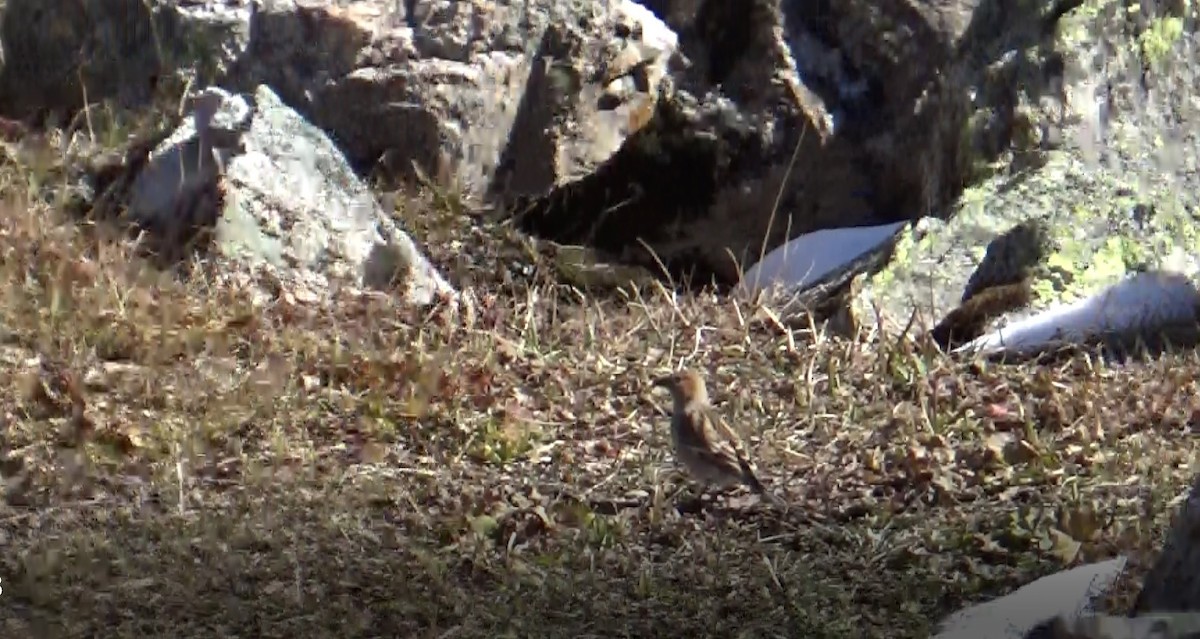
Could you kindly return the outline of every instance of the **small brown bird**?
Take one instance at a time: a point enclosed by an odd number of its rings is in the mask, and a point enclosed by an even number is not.
[[[737,484],[744,484],[777,507],[784,507],[783,501],[768,491],[758,478],[738,436],[710,406],[705,382],[695,371],[682,370],[673,374],[654,380],[654,387],[666,387],[673,396],[673,412],[671,422],[671,438],[677,460],[694,476],[704,482],[727,488]]]

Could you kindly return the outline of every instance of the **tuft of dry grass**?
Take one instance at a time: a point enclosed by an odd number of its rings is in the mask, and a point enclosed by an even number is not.
[[[618,293],[592,294],[559,284],[543,245],[457,211],[433,195],[401,197],[398,215],[442,271],[465,290],[462,308],[406,309],[385,296],[340,294],[321,307],[279,299],[262,304],[247,286],[195,271],[185,276],[154,271],[117,234],[82,225],[29,196],[28,175],[9,164],[0,179],[0,384],[0,469],[7,486],[0,512],[0,618],[8,636],[106,637],[391,637],[594,636],[923,637],[944,614],[1075,562],[1132,552],[1134,585],[1193,470],[1200,362],[1193,351],[1114,367],[1079,355],[1059,364],[1009,366],[951,360],[927,345],[779,330],[733,300],[643,283]],[[713,400],[749,440],[769,484],[794,505],[783,514],[740,494],[702,497],[672,470],[665,429],[667,403],[648,382],[683,363],[706,372]]]

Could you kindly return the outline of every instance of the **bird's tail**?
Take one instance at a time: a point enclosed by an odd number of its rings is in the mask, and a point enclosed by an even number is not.
[[[750,465],[744,459],[739,459],[739,463],[745,481],[752,491],[759,495],[768,501],[774,506],[780,508],[786,508],[786,503],[767,489],[760,480]]]

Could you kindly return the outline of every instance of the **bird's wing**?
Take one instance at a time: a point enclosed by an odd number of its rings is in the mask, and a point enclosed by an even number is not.
[[[680,442],[680,446],[684,448],[693,457],[704,461],[708,466],[721,469],[725,473],[731,476],[736,477],[743,474],[743,463],[740,457],[732,447],[719,442],[714,446],[706,445],[701,442]]]
[[[695,418],[694,440],[682,442],[703,457],[736,473],[740,473],[745,463],[745,455],[740,445],[740,441],[732,432],[720,416],[707,409],[696,411]]]
[[[730,427],[726,421],[713,411],[706,411],[708,428],[704,429],[709,442],[709,448],[725,459],[723,463],[738,473],[758,492],[762,492],[764,488],[759,479],[754,465],[749,456],[741,437]]]
[[[711,410],[704,411],[706,419],[705,437],[710,440],[710,444],[715,448],[723,444],[733,449],[737,456],[743,458],[747,457],[744,444],[741,438],[728,424],[722,417]]]

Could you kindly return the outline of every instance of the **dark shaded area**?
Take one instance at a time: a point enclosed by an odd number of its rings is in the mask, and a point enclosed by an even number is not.
[[[887,576],[919,586],[923,596],[915,602],[911,592],[839,593],[838,584],[849,590],[850,580],[818,572],[827,564],[837,565],[846,543],[791,533],[756,514],[724,507],[706,508],[708,525],[723,528],[725,561],[716,568],[686,554],[686,539],[667,529],[648,534],[636,552],[654,565],[652,572],[588,543],[586,533],[573,545],[535,514],[518,509],[498,518],[495,530],[479,535],[432,517],[429,523],[446,528],[417,535],[405,528],[415,522],[396,510],[408,507],[385,500],[359,505],[353,515],[302,504],[281,495],[255,504],[206,504],[203,513],[176,515],[170,498],[150,493],[136,510],[119,503],[103,503],[109,515],[37,519],[40,539],[28,538],[29,530],[11,531],[23,552],[0,559],[6,603],[0,619],[37,637],[248,637],[501,636],[733,636],[741,634],[829,638],[845,636],[847,615],[856,605],[917,606],[934,618],[958,602],[937,595],[939,575],[930,565],[899,566]],[[921,637],[919,627],[888,633],[875,622],[866,624],[871,636]],[[779,560],[775,567],[764,567],[762,557],[784,557],[804,552],[806,561]],[[536,567],[535,579],[504,562]],[[820,587],[808,586],[809,574],[822,574]],[[744,596],[742,586],[771,596]],[[759,534],[776,536],[772,543],[758,543]],[[515,538],[519,544],[510,554],[503,551]],[[754,528],[732,522],[755,519]],[[692,500],[683,499],[686,511],[696,507]],[[540,565],[541,555],[554,560]]]
[[[704,45],[707,81],[714,85],[719,85],[727,78],[749,49],[754,35],[754,21],[759,18],[755,12],[761,10],[762,0],[708,0],[702,4],[697,14],[694,27]]]
[[[321,123],[323,131],[344,154],[352,169],[359,175],[368,175],[378,167],[386,167],[394,179],[414,179],[413,164],[428,176],[437,176],[439,171],[439,123],[436,116],[416,102],[404,99],[396,100],[385,87],[366,79],[346,78],[340,83],[337,92],[319,92],[313,101],[300,105],[284,102],[314,123]],[[347,103],[361,105],[360,109],[348,110],[343,106]],[[390,132],[386,139],[379,135],[381,129]]]
[[[961,191],[960,169],[964,164],[957,141],[942,140],[939,131],[958,131],[966,118],[953,79],[942,78],[957,60],[945,34],[935,29],[918,10],[919,2],[891,2],[881,5],[833,0],[797,0],[784,3],[791,29],[801,29],[830,50],[839,52],[847,75],[867,84],[864,95],[854,97],[843,94],[838,79],[814,80],[814,73],[805,74],[805,85],[847,116],[839,126],[838,136],[858,142],[876,138],[882,134],[893,136],[891,144],[865,148],[859,161],[866,175],[876,176],[871,198],[877,211],[890,219],[913,219],[942,211]],[[878,39],[885,32],[893,35],[897,41],[889,46]],[[933,158],[928,164],[921,159]]]
[[[418,0],[404,0],[405,16],[406,24],[411,28],[415,29],[419,27],[416,14],[418,4]]]
[[[224,195],[223,185],[215,181],[204,185],[201,191],[187,197],[188,202],[208,203],[212,206],[194,206],[158,224],[139,222],[128,216],[127,211],[132,185],[149,161],[151,153],[181,124],[182,116],[172,113],[164,121],[145,126],[123,149],[66,169],[82,187],[69,190],[62,204],[63,210],[75,219],[85,222],[81,227],[92,232],[122,235],[135,245],[138,254],[156,268],[186,273],[194,262],[193,258],[207,256],[212,246],[212,239]],[[195,147],[197,138],[182,142],[185,147]]]
[[[984,256],[964,287],[961,301],[964,305],[978,294],[994,287],[1002,287],[1027,281],[1038,270],[1044,268],[1045,261],[1056,249],[1056,244],[1045,221],[1039,218],[1030,218],[1015,225],[989,242]]]
[[[1180,506],[1162,551],[1146,578],[1144,585],[1130,612],[1131,616],[1156,612],[1200,612],[1200,476],[1196,476],[1188,496]]]
[[[1138,333],[1119,333],[1103,336],[1099,341],[1105,355],[1111,360],[1123,363],[1140,359],[1145,360],[1153,360],[1171,352],[1200,348],[1200,325],[1192,321],[1167,325],[1150,332]],[[1200,609],[1200,592],[1194,606]]]
[[[677,29],[678,25],[672,24],[670,17],[670,7],[675,0],[638,0],[640,4],[669,26]]]
[[[875,105],[889,118],[871,123],[877,127],[884,127],[918,96],[931,78],[953,61],[954,53],[942,33],[932,28],[929,22],[917,9],[919,2],[888,2],[885,7],[873,7],[867,3],[832,0],[790,0],[783,2],[791,29],[801,28],[830,49],[843,49],[846,60],[855,74],[868,78],[878,86],[883,101]],[[887,33],[897,34],[912,51],[919,51],[923,57],[920,64],[914,64],[912,59],[891,47],[883,46],[864,32],[886,29]],[[873,24],[871,19],[881,20],[884,15],[888,26]],[[822,97],[839,101],[836,94],[828,93]],[[961,1],[954,4],[969,4]]]
[[[729,140],[696,135],[673,106],[663,103],[651,124],[638,132],[607,162],[592,173],[541,198],[526,198],[511,211],[523,231],[564,243],[587,245],[609,253],[629,257],[629,250],[640,255],[639,263],[654,263],[654,258],[636,241],[640,239],[651,244],[670,237],[670,227],[677,224],[685,228],[690,221],[706,215],[718,187],[729,183],[756,154],[757,148],[749,136],[739,137],[735,131],[728,131]],[[678,282],[697,286],[728,285],[698,257],[694,260],[672,260],[666,264],[670,276]]]
[[[1038,623],[1026,633],[1025,639],[1057,639],[1062,631],[1060,627],[1060,623],[1057,617]]]
[[[54,125],[69,121],[84,104],[85,95],[88,102],[112,101],[125,108],[143,106],[151,101],[159,79],[171,73],[180,56],[173,48],[185,40],[178,17],[170,11],[149,12],[150,6],[139,0],[8,0],[1,14],[0,38],[5,64],[0,66],[0,114],[33,122],[38,126]],[[160,41],[165,49],[158,55]]]

